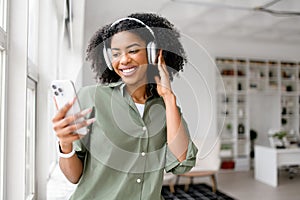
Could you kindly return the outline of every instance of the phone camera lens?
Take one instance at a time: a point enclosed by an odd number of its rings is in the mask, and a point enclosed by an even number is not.
[[[52,85],[52,88],[55,89],[57,88],[56,85]]]
[[[58,88],[58,91],[60,92],[64,91],[60,88]]]
[[[57,97],[59,94],[56,90],[54,93]]]

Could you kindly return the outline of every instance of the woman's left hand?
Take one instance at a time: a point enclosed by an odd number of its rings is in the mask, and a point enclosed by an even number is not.
[[[155,76],[155,80],[157,85],[157,90],[159,95],[164,98],[165,97],[168,95],[173,94],[171,87],[170,79],[169,76],[169,72],[168,72],[166,64],[162,55],[162,51],[160,48],[158,59],[158,64],[159,76],[161,77]]]

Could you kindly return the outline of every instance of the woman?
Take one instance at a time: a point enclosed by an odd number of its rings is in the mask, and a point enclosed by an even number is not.
[[[170,22],[163,18],[154,14],[141,14],[133,14],[104,27],[97,31],[90,41],[86,58],[92,62],[92,68],[96,73],[96,79],[101,84],[82,88],[78,95],[83,111],[77,116],[64,117],[74,102],[69,103],[57,113],[53,120],[54,129],[59,140],[60,167],[70,182],[79,184],[71,198],[78,200],[97,199],[101,200],[120,199],[130,199],[155,200],[162,199],[161,192],[164,171],[177,174],[187,172],[194,166],[197,150],[189,137],[187,126],[176,104],[176,97],[172,90],[170,82],[175,74],[182,69],[186,59],[184,50],[179,41],[179,34]],[[74,133],[78,129],[84,126],[88,126],[89,133],[84,137]],[[88,118],[83,123],[72,125],[71,123],[76,119],[84,116]]]

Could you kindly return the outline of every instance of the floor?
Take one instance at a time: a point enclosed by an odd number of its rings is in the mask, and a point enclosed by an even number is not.
[[[293,200],[300,199],[300,174],[298,173],[293,179],[289,179],[287,172],[283,170],[280,171],[279,180],[279,186],[275,188],[255,180],[253,170],[249,171],[243,171],[239,172],[229,171],[220,171],[217,176],[218,189],[223,192],[236,199],[243,200],[256,200],[260,199],[269,200]],[[64,177],[60,171],[58,167],[56,167],[50,179],[47,187],[47,191],[48,195],[47,200],[65,200],[69,197],[76,186],[69,183]],[[194,180],[197,182],[205,182],[210,183],[208,178],[199,178]]]
[[[285,171],[280,171],[279,180],[279,184],[276,188],[260,182],[255,180],[253,170],[248,172],[220,172],[217,177],[218,185],[218,189],[231,196],[237,199],[242,200],[256,200],[260,199],[269,200],[293,200],[300,199],[300,174],[297,174],[293,179],[289,179],[288,173]]]

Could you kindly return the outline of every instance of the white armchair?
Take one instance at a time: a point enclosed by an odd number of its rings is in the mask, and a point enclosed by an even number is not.
[[[189,172],[177,176],[176,184],[177,182],[178,184],[180,176],[181,177],[185,177],[189,178],[189,182],[185,184],[185,191],[187,191],[189,187],[190,184],[193,184],[193,178],[196,177],[203,177],[208,176],[211,178],[212,184],[212,189],[215,193],[217,189],[217,185],[216,174],[220,168],[220,155],[219,157],[220,150],[220,139],[215,137],[216,138],[202,139],[198,139],[194,141],[195,145],[198,147],[199,151],[198,153],[195,167]],[[200,153],[202,152],[202,149],[204,153]]]

